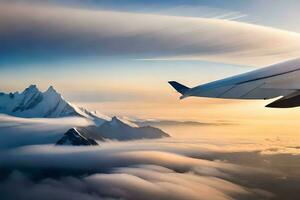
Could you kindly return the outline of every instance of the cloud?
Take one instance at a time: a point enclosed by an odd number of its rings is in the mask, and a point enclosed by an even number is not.
[[[56,142],[69,128],[76,126],[86,126],[94,124],[92,121],[83,118],[77,117],[71,117],[51,119],[35,118],[20,118],[7,115],[3,114],[0,114],[0,149],[4,149],[9,148],[26,145],[39,144],[52,144]]]
[[[300,163],[300,149],[297,145],[297,141],[284,140],[280,138],[260,140],[256,138],[243,140],[238,138],[228,140],[224,135],[209,136],[203,135],[199,138],[174,138],[120,142],[114,141],[102,143],[98,146],[87,147],[57,146],[53,145],[55,138],[60,137],[69,126],[90,124],[81,118],[49,119],[22,119],[1,114],[0,133],[0,188],[1,198],[8,200],[13,199],[86,199],[126,199],[130,200],[143,199],[179,199],[183,200],[200,199],[204,200],[261,199],[269,199],[273,197],[280,199],[297,199],[297,190],[300,183],[300,175],[297,167]]]
[[[207,122],[193,121],[189,121],[171,120],[161,120],[157,119],[153,120],[149,119],[151,120],[132,120],[132,122],[140,126],[216,126],[231,125],[236,124],[233,122],[212,122]]]
[[[10,169],[30,171],[29,175],[13,171],[1,184],[0,190],[3,197],[11,199],[21,196],[25,199],[38,199],[44,195],[51,199],[59,199],[75,197],[82,199],[92,199],[96,197],[102,198],[123,199],[197,199],[208,199],[225,200],[234,198],[245,199],[251,197],[263,198],[271,195],[267,192],[262,192],[233,183],[235,178],[229,178],[236,173],[240,175],[249,173],[264,174],[264,171],[254,170],[241,166],[187,157],[174,154],[157,151],[135,151],[120,149],[116,146],[108,149],[94,148],[71,148],[47,146],[42,146],[26,147],[11,151],[1,155],[1,162],[2,169],[9,166]],[[51,177],[44,177],[43,172],[45,172]],[[11,192],[18,187],[18,193]],[[63,178],[57,175],[57,174],[64,174]],[[79,172],[83,175],[75,175]],[[51,192],[50,196],[46,195]]]
[[[51,199],[75,198],[86,199],[154,199],[225,199],[269,199],[275,196],[281,199],[296,199],[295,195],[291,195],[295,189],[293,185],[300,182],[299,175],[293,168],[300,160],[299,155],[287,154],[265,154],[260,152],[273,148],[272,143],[261,143],[252,141],[244,142],[239,140],[227,142],[219,138],[213,140],[181,139],[172,138],[160,140],[145,140],[130,142],[115,142],[101,143],[99,147],[60,147],[49,145],[37,145],[20,147],[1,151],[0,156],[1,175],[0,182],[0,193],[7,199],[17,199],[21,196],[25,199],[39,199],[45,195]],[[18,193],[11,192],[18,189]]]
[[[38,182],[34,182],[25,174],[14,171],[5,182],[0,183],[2,196],[7,199],[51,199],[64,199],[68,198],[75,199],[132,199],[170,199],[184,199],[188,200],[199,199],[207,199],[226,200],[232,198],[225,193],[232,194],[241,194],[246,196],[250,193],[241,187],[226,181],[208,177],[196,177],[191,174],[184,174],[180,175],[173,172],[167,174],[138,168],[123,168],[111,174],[96,174],[82,178],[66,177],[57,180],[50,178]],[[17,188],[18,192],[13,191]],[[150,179],[149,175],[153,175]]]
[[[30,177],[23,173],[16,171],[9,175],[6,181],[0,183],[1,187],[0,191],[1,191],[3,195],[2,198],[7,199],[21,199],[25,200],[34,199],[56,200],[71,199],[96,200],[100,199],[101,200],[107,198],[101,198],[93,194],[89,194],[88,191],[84,191],[83,183],[78,179],[69,177],[59,180],[49,179],[45,179],[37,183],[33,181]]]
[[[138,13],[97,10],[39,5],[1,3],[0,12],[0,40],[2,47],[0,53],[2,62],[16,58],[47,59],[51,58],[85,56],[113,56],[140,59],[161,59],[174,60],[198,59],[221,62],[251,65],[262,65],[296,57],[300,55],[299,34],[291,32],[265,27],[227,20],[159,15]]]

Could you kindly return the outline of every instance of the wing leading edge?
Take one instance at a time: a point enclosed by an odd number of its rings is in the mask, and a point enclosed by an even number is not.
[[[182,94],[181,99],[191,96],[216,98],[235,99],[269,99],[282,96],[283,97],[267,105],[266,107],[283,108],[295,107],[300,106],[300,58],[281,63],[238,75],[190,88],[174,81],[169,82],[178,92]]]

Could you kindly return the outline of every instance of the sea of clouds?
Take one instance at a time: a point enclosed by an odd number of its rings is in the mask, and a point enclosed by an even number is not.
[[[82,199],[126,199],[130,200],[145,199],[179,199],[186,200],[201,199],[205,200],[254,199],[299,199],[300,171],[300,148],[297,144],[297,135],[293,138],[263,138],[250,137],[244,138],[219,136],[213,137],[208,137],[203,133],[191,138],[178,137],[150,140],[141,140],[122,142],[113,141],[101,142],[99,146],[85,147],[63,146],[55,146],[54,144],[71,126],[84,126],[92,123],[80,118],[50,119],[23,119],[0,114],[0,189],[1,199],[7,200],[16,199]]]
[[[287,146],[283,143],[274,140],[254,141],[249,141],[218,139],[185,139],[170,138],[155,140],[144,140],[125,142],[106,142],[94,147],[55,146],[51,144],[29,145],[2,149],[0,155],[0,194],[3,199],[118,199],[182,199],[187,200],[200,199],[207,200],[252,199],[296,199],[300,196],[295,192],[299,189],[300,177],[299,169],[300,159],[299,148],[295,146]]]

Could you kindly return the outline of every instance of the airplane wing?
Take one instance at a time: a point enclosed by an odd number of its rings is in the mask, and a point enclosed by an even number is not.
[[[280,63],[256,70],[238,75],[190,88],[183,85],[175,81],[169,81],[170,85],[182,94],[181,99],[191,96],[216,98],[235,99],[269,99],[282,96],[283,97],[267,105],[266,107],[285,108],[300,106],[300,58]]]

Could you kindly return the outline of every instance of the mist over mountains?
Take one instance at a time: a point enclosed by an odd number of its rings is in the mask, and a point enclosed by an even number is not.
[[[7,114],[0,114],[0,189],[1,197],[6,200],[64,199],[101,200],[111,199],[138,200],[142,199],[206,200],[243,200],[256,199],[260,200],[273,199],[298,199],[298,194],[292,194],[299,184],[299,173],[295,165],[299,160],[299,154],[290,154],[289,150],[298,151],[293,145],[277,146],[273,144],[269,146],[255,141],[227,141],[220,137],[216,137],[211,140],[200,138],[181,139],[168,137],[169,135],[161,130],[150,126],[139,127],[143,124],[126,123],[126,119],[115,117],[105,119],[97,117],[99,123],[95,123],[95,116],[88,113],[95,113],[82,108],[80,109],[68,102],[51,87],[44,93],[37,91],[36,87],[32,86],[20,93],[1,94],[1,111]],[[45,115],[46,111],[53,110],[50,115]],[[169,126],[174,126],[173,122],[166,121]],[[55,97],[52,102],[46,97]],[[62,109],[64,106],[69,109]]]
[[[292,148],[290,144],[281,147],[273,144],[269,146],[252,141],[228,141],[217,137],[212,140],[202,139],[180,139],[172,138],[166,133],[159,129],[149,126],[153,124],[136,124],[117,117],[108,118],[104,119],[83,108],[79,109],[74,105],[68,102],[51,87],[45,92],[41,92],[34,86],[30,86],[21,93],[1,94],[1,112],[7,114],[0,114],[0,196],[7,200],[64,199],[72,198],[85,200],[98,199],[124,199],[128,200],[151,199],[200,200],[230,200],[237,199],[241,200],[258,199],[297,199],[298,195],[290,193],[297,190],[299,183],[299,173],[294,164],[299,162],[299,153],[295,155],[288,153],[291,149],[298,152],[298,148]],[[157,124],[175,126],[174,122],[162,121]],[[100,124],[95,122],[96,116],[98,121]],[[199,124],[192,123],[200,128]],[[184,122],[179,124],[192,124]]]
[[[160,138],[165,137],[169,137],[169,135],[161,130],[150,126],[139,126],[133,123],[116,117],[110,118],[95,111],[90,111],[84,108],[81,108],[65,100],[61,94],[59,94],[51,85],[45,92],[41,92],[36,85],[31,85],[21,93],[17,92],[7,94],[3,93],[0,94],[0,113],[2,113],[17,117],[16,120],[23,121],[21,118],[43,118],[44,120],[56,118],[68,118],[73,117],[82,118],[90,122],[90,125],[84,126],[69,127],[69,130],[61,129],[61,138],[54,142],[61,145],[92,145],[97,142],[92,140],[106,141],[107,140],[125,140],[148,139]],[[38,129],[38,126],[33,126],[32,129]],[[49,143],[53,143],[53,139],[49,139]],[[19,128],[20,133],[25,131]],[[38,142],[31,144],[39,144]],[[3,132],[7,131],[2,129]],[[12,131],[9,128],[8,131]],[[33,133],[36,130],[32,130]]]

